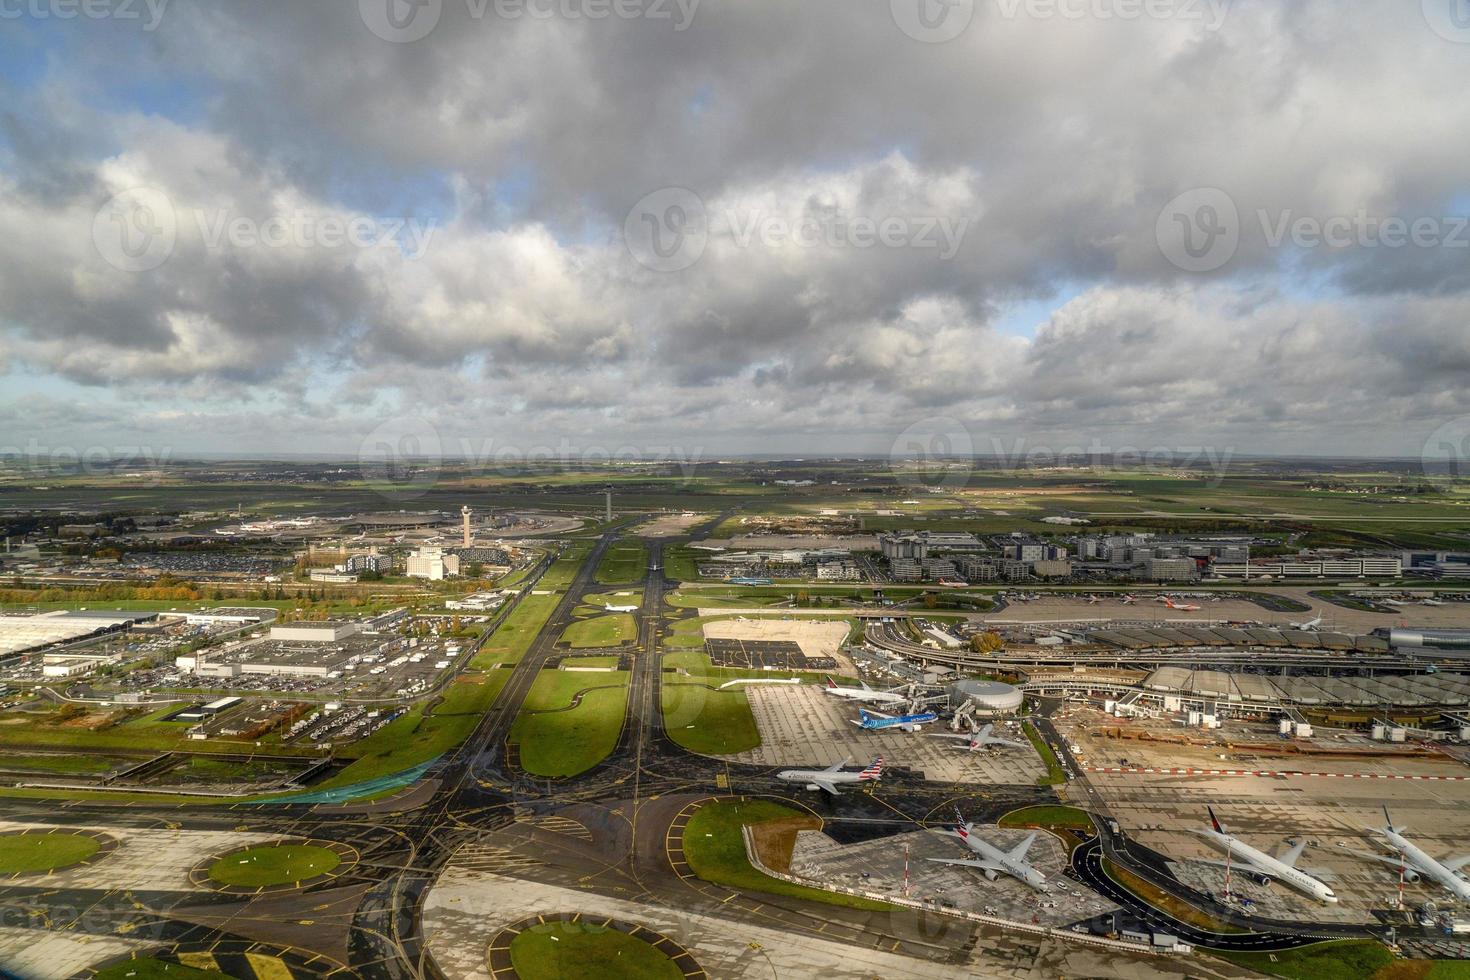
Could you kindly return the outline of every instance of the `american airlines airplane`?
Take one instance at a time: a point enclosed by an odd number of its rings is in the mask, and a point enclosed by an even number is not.
[[[932,862],[950,865],[978,868],[989,881],[995,881],[1001,873],[1012,877],[1038,891],[1049,892],[1046,876],[1025,861],[1025,856],[1040,832],[1033,831],[1019,844],[1008,851],[1003,851],[978,836],[974,831],[973,825],[965,821],[956,811],[957,825],[954,831],[943,831],[961,840],[979,859],[952,859],[928,858]]]
[[[931,737],[945,738],[965,741],[969,744],[959,747],[971,752],[994,746],[1003,746],[1017,748],[1028,748],[1029,744],[992,735],[994,724],[988,723],[976,731],[969,734],[933,733]]]
[[[1294,866],[1306,847],[1306,839],[1300,840],[1278,858],[1266,854],[1228,834],[1215,816],[1212,809],[1207,807],[1213,829],[1195,831],[1218,845],[1244,866],[1246,871],[1273,880],[1279,880],[1301,892],[1322,902],[1334,904],[1339,900],[1330,886],[1298,869]],[[1207,861],[1212,864],[1222,865],[1226,862]]]
[[[851,761],[850,757],[842,762],[822,770],[786,770],[776,773],[776,779],[804,784],[806,789],[814,791],[824,791],[834,796],[842,795],[838,785],[851,784],[881,780],[883,765],[883,757],[879,755],[871,765],[859,772],[844,772],[843,767]]]
[[[1400,857],[1386,857],[1379,855],[1363,855],[1401,869],[1408,880],[1417,881],[1421,876],[1426,877],[1443,887],[1461,901],[1470,901],[1470,881],[1463,876],[1460,870],[1470,863],[1470,855],[1460,856],[1444,862],[1433,859],[1421,849],[1403,836],[1402,832],[1406,827],[1395,827],[1385,805],[1384,812],[1387,826],[1377,830],[1393,848],[1399,852]]]
[[[871,688],[866,682],[861,682],[861,687],[848,687],[837,685],[828,677],[825,692],[829,695],[849,700],[881,704],[906,704],[910,699],[906,694],[898,693],[903,687],[882,691]]]

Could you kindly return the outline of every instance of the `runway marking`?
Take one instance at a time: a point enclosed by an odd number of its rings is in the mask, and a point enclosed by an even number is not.
[[[1425,775],[1370,773],[1341,773],[1286,770],[1281,771],[1216,769],[1132,767],[1083,767],[1085,772],[1101,774],[1143,774],[1277,777],[1312,777],[1415,780],[1424,781],[1470,781],[1470,775]]]

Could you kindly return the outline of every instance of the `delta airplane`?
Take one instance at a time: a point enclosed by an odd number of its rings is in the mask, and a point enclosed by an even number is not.
[[[837,685],[828,677],[825,692],[829,695],[848,700],[881,704],[905,704],[911,699],[905,694],[896,693],[903,687],[882,691],[873,689],[865,682],[860,682],[862,687],[848,687]]]
[[[850,757],[839,763],[822,770],[786,770],[776,773],[777,780],[804,784],[806,789],[814,791],[824,791],[834,796],[842,795],[838,785],[850,784],[881,780],[884,759],[879,755],[871,765],[859,772],[844,772],[843,767],[851,761]]]
[[[851,722],[864,730],[872,731],[893,728],[898,728],[906,732],[919,732],[923,725],[937,721],[939,716],[933,712],[893,716],[861,709],[859,712],[861,720]]]
[[[1023,859],[1038,836],[1038,832],[1033,831],[1019,844],[1009,851],[1004,851],[990,844],[975,834],[973,825],[964,821],[960,814],[956,811],[957,825],[954,831],[943,831],[949,835],[957,837],[973,852],[979,856],[980,860],[929,858],[932,862],[955,866],[973,867],[981,870],[987,879],[993,882],[1002,874],[1012,877],[1040,892],[1049,892],[1049,887],[1046,877]]]
[[[975,751],[994,746],[1003,746],[1017,748],[1028,748],[1029,744],[992,735],[993,724],[988,723],[978,730],[970,734],[933,733],[931,737],[945,738],[966,741],[969,745],[961,747],[969,751]]]
[[[1295,865],[1308,844],[1305,839],[1300,840],[1278,858],[1262,852],[1227,833],[1214,814],[1212,808],[1207,807],[1213,829],[1194,831],[1220,846],[1227,854],[1243,863],[1248,872],[1272,880],[1278,879],[1299,891],[1324,903],[1334,904],[1339,901],[1333,890],[1323,882],[1297,869]],[[1225,862],[1206,861],[1211,864],[1224,866]]]
[[[1443,862],[1434,859],[1402,835],[1405,826],[1394,827],[1385,805],[1384,812],[1387,826],[1377,830],[1395,850],[1399,852],[1400,857],[1386,857],[1379,855],[1363,855],[1401,869],[1407,880],[1416,881],[1423,875],[1443,887],[1461,901],[1470,901],[1470,881],[1461,874],[1461,869],[1470,863],[1470,855],[1465,855]]]

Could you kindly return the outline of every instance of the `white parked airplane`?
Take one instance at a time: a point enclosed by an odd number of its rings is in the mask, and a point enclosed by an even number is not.
[[[1470,861],[1470,855],[1465,855],[1443,862],[1433,859],[1421,849],[1403,836],[1402,832],[1406,827],[1394,827],[1385,805],[1386,827],[1377,830],[1393,848],[1399,852],[1400,857],[1387,857],[1379,855],[1363,855],[1401,869],[1408,880],[1417,881],[1421,876],[1426,877],[1443,887],[1461,901],[1470,901],[1470,881],[1460,872]]]
[[[1301,630],[1314,631],[1320,627],[1323,621],[1323,617],[1319,615],[1313,619],[1298,623],[1294,622],[1289,624],[1292,628]]]
[[[852,760],[849,758],[824,770],[785,770],[775,774],[779,780],[804,784],[806,789],[816,791],[824,791],[833,795],[842,795],[838,787],[840,785],[882,780],[883,759],[879,755],[871,765],[859,772],[844,772],[843,767]]]
[[[1176,603],[1172,598],[1166,597],[1162,600],[1168,609],[1176,611],[1187,612],[1196,612],[1201,611],[1202,607],[1196,604],[1180,603]]]
[[[968,734],[935,733],[930,736],[966,741],[968,745],[960,747],[968,751],[975,751],[994,746],[1003,746],[1017,748],[1024,748],[1029,747],[1028,743],[1008,739],[990,734],[994,727],[992,723],[988,723],[978,730]]]
[[[1046,877],[1023,859],[1038,836],[1038,832],[1033,831],[1024,840],[1009,851],[1004,851],[981,838],[975,833],[973,825],[964,821],[961,815],[956,811],[957,823],[955,830],[943,832],[961,840],[979,859],[952,859],[930,858],[932,862],[950,865],[978,868],[988,880],[995,881],[1001,873],[1012,877],[1038,891],[1045,892],[1049,891]]]
[[[1331,887],[1296,868],[1295,864],[1307,846],[1306,839],[1301,839],[1278,858],[1264,853],[1228,834],[1215,816],[1212,809],[1207,807],[1213,829],[1195,831],[1218,845],[1241,864],[1247,872],[1273,880],[1277,879],[1313,898],[1326,903],[1337,903],[1338,899]],[[1206,861],[1211,864],[1224,865],[1225,861]]]
[[[873,689],[864,680],[859,687],[838,686],[829,676],[825,690],[828,695],[855,701],[882,704],[906,704],[910,699],[908,695],[900,692],[906,689],[902,687],[883,691]]]
[[[638,605],[634,604],[632,605],[608,605],[603,607],[607,612],[614,613],[629,613],[638,611],[641,607]]]

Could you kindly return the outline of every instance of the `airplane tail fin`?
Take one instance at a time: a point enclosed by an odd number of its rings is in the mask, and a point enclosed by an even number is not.
[[[859,779],[864,781],[871,780],[877,780],[881,778],[884,762],[881,755],[875,759],[873,763],[859,774]]]
[[[1215,832],[1221,834],[1226,833],[1217,818],[1213,812],[1212,808],[1207,806],[1207,811],[1209,815],[1212,826]]]
[[[1386,829],[1390,832],[1397,832],[1406,828],[1401,827],[1397,827],[1394,825],[1386,805],[1384,805],[1383,810],[1385,815],[1386,825]]]

